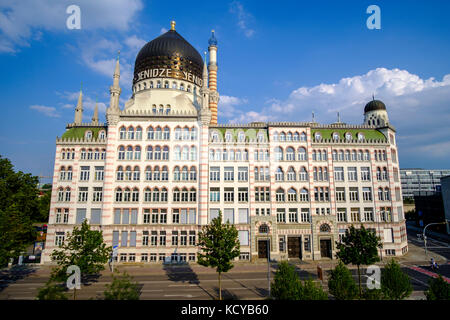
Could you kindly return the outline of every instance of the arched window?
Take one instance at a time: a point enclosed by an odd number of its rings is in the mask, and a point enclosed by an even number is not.
[[[303,202],[308,202],[309,200],[309,194],[307,189],[305,188],[303,188],[300,192],[300,201]]]
[[[284,141],[286,141],[286,134],[283,132],[282,132],[279,137],[279,140],[283,142]]]
[[[105,140],[106,136],[106,135],[105,131],[100,131],[99,134],[99,139],[101,140]]]
[[[189,176],[189,180],[192,181],[196,181],[197,179],[197,174],[196,167],[192,166],[190,169]]]
[[[218,142],[219,140],[219,135],[215,130],[212,134],[212,142]]]
[[[289,131],[286,137],[287,142],[288,141],[292,141],[292,133],[290,132]]]
[[[335,132],[333,134],[333,140],[338,141],[340,138],[339,133]]]
[[[157,82],[157,88],[161,88],[161,82],[159,79]]]
[[[71,196],[71,190],[68,186],[65,190],[65,197],[64,201],[66,202],[70,202]]]
[[[120,140],[126,139],[126,129],[125,127],[121,127],[120,130],[119,139],[122,139]]]
[[[147,139],[149,140],[153,140],[154,138],[154,131],[153,127],[149,127],[147,130]]]
[[[144,202],[150,202],[151,200],[151,190],[148,186],[144,191]]]
[[[133,176],[133,180],[135,181],[139,181],[140,179],[140,168],[137,166],[134,167]]]
[[[267,224],[264,223],[260,225],[259,228],[259,233],[262,234],[268,234],[269,232],[269,228]]]
[[[132,180],[132,174],[131,167],[129,166],[126,167],[125,176],[125,180],[128,181]]]
[[[180,181],[181,176],[180,175],[180,169],[177,165],[174,169],[174,181]]]
[[[164,88],[168,89],[169,87],[169,82],[167,81],[165,81]]]
[[[291,161],[295,160],[295,153],[294,148],[290,147],[289,146],[286,150],[286,159],[287,161]]]
[[[378,199],[381,201],[385,200],[384,199],[383,189],[380,187],[378,190]]]
[[[278,132],[274,132],[273,137],[273,141],[277,142],[279,139],[279,137]]]
[[[185,145],[182,149],[182,156],[181,160],[189,160],[189,148],[186,146]]]
[[[322,138],[322,136],[320,132],[316,132],[314,136],[316,141],[320,141]]]
[[[115,201],[118,202],[122,202],[123,198],[123,192],[121,188],[117,188],[115,192]]]
[[[136,130],[136,140],[141,140],[142,138],[142,129],[141,127],[137,127]]]
[[[152,146],[148,146],[147,149],[147,160],[153,160],[153,148]]]
[[[279,161],[282,160],[283,160],[283,149],[280,147],[276,147],[275,150],[275,160]]]
[[[285,193],[283,189],[281,188],[280,188],[276,190],[276,201],[279,202],[284,202],[285,200]]]
[[[170,138],[170,131],[169,127],[165,126],[167,127],[164,127],[163,138],[165,140],[169,140]]]
[[[127,138],[130,140],[133,140],[134,138],[134,129],[135,128],[131,127],[129,128],[128,129],[128,133],[127,137],[128,136]]]
[[[296,173],[294,168],[292,167],[290,167],[287,172],[287,180],[290,181],[295,181],[296,179]]]
[[[297,193],[295,189],[294,188],[290,188],[288,191],[288,201],[291,202],[297,202]]]
[[[183,181],[187,181],[188,179],[188,169],[187,167],[183,167],[183,169],[181,171],[181,180]]]
[[[302,167],[299,174],[300,181],[307,181],[308,179],[308,175],[307,171],[305,167]]]
[[[345,138],[347,141],[351,141],[352,139],[352,134],[350,132],[346,132],[348,133],[345,133]]]
[[[168,181],[168,170],[167,166],[163,166],[162,168],[161,175],[161,180],[164,181]]]
[[[147,166],[145,170],[145,180],[150,181],[152,180],[152,170],[150,166]]]
[[[245,133],[241,131],[238,136],[239,142],[244,142],[245,140]]]
[[[141,158],[141,150],[140,146],[136,146],[135,148],[134,157],[135,160],[140,160]]]
[[[188,189],[184,187],[181,192],[181,201],[184,202],[188,202],[188,198],[189,194]]]
[[[293,141],[299,141],[300,140],[300,136],[298,132],[295,132],[293,136]]]
[[[305,148],[304,147],[300,147],[299,149],[298,147],[298,160],[301,161],[306,161],[307,159],[307,153]]]
[[[133,160],[133,148],[130,146],[127,147],[126,158],[128,160]]]
[[[67,169],[67,180],[70,181],[72,180],[72,168],[70,165]]]
[[[384,191],[384,198],[386,201],[390,201],[390,191],[388,187],[386,187]]]
[[[117,170],[117,175],[116,177],[118,181],[122,181],[124,180],[124,176],[123,167],[121,166],[119,166]]]
[[[164,186],[161,191],[161,196],[160,198],[161,202],[167,202],[168,200],[168,191]]]
[[[155,139],[160,140],[162,140],[162,130],[160,126],[157,126],[156,130]]]
[[[300,136],[300,141],[307,141],[307,136],[305,132],[302,132]]]
[[[190,138],[190,131],[188,127],[184,127],[186,128],[183,128],[183,140],[189,140]]]
[[[190,187],[192,188],[189,191],[189,202],[195,202],[196,200],[196,189],[194,187]]]
[[[284,181],[284,173],[281,167],[278,167],[275,174],[276,181]]]
[[[196,127],[192,127],[194,128],[191,128],[191,139],[192,141],[196,141],[197,139],[197,133],[198,131]]]
[[[323,223],[322,225],[321,223],[319,230],[321,231],[319,232],[326,233],[330,233],[331,231],[331,229],[329,225],[325,223]]]
[[[66,173],[65,168],[63,165],[60,169],[60,180],[64,180],[62,181],[66,180]]]
[[[225,140],[228,142],[230,142],[232,139],[232,134],[230,132],[226,132],[225,136]]]
[[[190,149],[190,160],[195,160],[193,161],[197,160],[197,150],[195,146],[192,146]]]
[[[152,201],[155,202],[159,202],[160,200],[160,195],[159,188],[155,187],[152,192],[152,197],[153,195]]]
[[[161,148],[160,146],[156,146],[155,148],[154,157],[155,160],[161,160]]]
[[[120,160],[124,160],[125,158],[125,148],[122,146],[119,147],[118,158]],[[82,153],[83,155],[83,151],[82,149]]]
[[[358,133],[358,135],[357,136],[359,141],[361,141],[365,140],[365,137],[363,133]]]

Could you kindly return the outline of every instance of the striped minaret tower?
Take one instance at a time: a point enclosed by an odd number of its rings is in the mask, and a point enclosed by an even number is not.
[[[217,108],[219,100],[219,94],[217,91],[217,68],[218,70],[217,63],[217,40],[214,34],[214,30],[212,30],[212,34],[209,40],[209,48],[208,46],[209,54],[209,62],[208,69],[209,73],[208,75],[210,95],[209,104],[209,108],[211,111],[211,124],[217,124]]]

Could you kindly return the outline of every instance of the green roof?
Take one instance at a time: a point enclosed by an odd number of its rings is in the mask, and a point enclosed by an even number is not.
[[[349,131],[352,135],[353,139],[357,139],[357,134],[360,133],[364,134],[366,140],[372,139],[373,140],[381,140],[385,141],[386,139],[385,135],[379,131],[375,129],[334,129],[314,129],[310,131],[314,140],[315,132],[320,132],[322,136],[322,139],[332,139],[333,132],[339,133],[340,139],[345,140],[345,134]]]
[[[98,138],[98,134],[101,130],[105,130],[106,132],[106,127],[74,127],[76,128],[71,128],[67,130],[66,131],[62,136],[62,139],[77,139],[75,138],[83,139],[85,136],[86,131],[90,130],[93,134],[93,138],[96,139]]]

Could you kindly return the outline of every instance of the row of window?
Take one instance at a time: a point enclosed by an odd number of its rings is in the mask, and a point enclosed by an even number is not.
[[[161,166],[161,170],[159,166],[150,167],[152,166],[147,166],[144,173],[145,175],[145,181],[169,181],[169,174],[167,166]],[[116,181],[140,181],[141,178],[140,173],[140,168],[136,165],[132,170],[131,166],[125,167],[125,171],[122,166],[119,166],[116,172]],[[197,181],[197,170],[195,166],[191,166],[189,170],[187,166],[185,166],[180,169],[180,166],[175,166],[173,172],[173,181]]]
[[[106,158],[106,149],[84,149],[84,148],[80,150],[80,159],[83,160],[105,160]],[[62,149],[61,152],[61,160],[74,160],[75,158],[75,149]]]
[[[226,149],[220,150],[222,149],[210,149],[209,152],[209,160],[212,161],[249,161],[248,150],[242,150]]]
[[[169,161],[169,146],[147,146],[146,151],[146,160],[160,160]],[[197,160],[197,146],[185,146],[181,148],[179,145],[174,148],[174,160],[178,160],[193,161]],[[118,160],[141,160],[141,147],[139,146],[131,147],[133,146],[118,146]]]
[[[181,188],[175,187],[172,192],[172,202],[197,202],[197,190],[193,187],[188,190],[187,188]],[[115,202],[139,202],[140,197],[139,196],[140,192],[138,188],[131,188],[133,189],[127,187],[123,189],[119,187],[115,191]],[[167,188],[163,187],[161,189],[156,187],[152,189],[148,187],[144,191],[144,202],[168,202],[168,192]]]
[[[177,89],[183,91],[191,92],[192,91],[190,83],[186,86],[182,81],[179,85],[177,81],[173,81],[171,86],[169,81],[164,81],[164,83],[160,80],[155,81],[157,82],[150,81],[146,82],[146,81],[134,85],[133,90],[134,93],[138,91],[149,89],[158,88],[158,89],[162,88],[167,89]]]
[[[351,141],[354,139],[352,133],[350,132],[346,132],[344,135],[345,140],[347,141]],[[339,133],[338,132],[334,132],[333,134],[332,132],[332,139],[335,141],[340,141],[341,139],[341,137]],[[320,132],[315,132],[314,134],[314,138],[317,142],[318,141],[322,140],[322,133]],[[358,141],[362,141],[365,140],[365,136],[364,134],[360,132],[361,133],[357,133],[357,139]]]
[[[225,137],[222,136],[222,133],[215,130],[211,132],[210,137],[210,141],[213,142],[218,142],[223,140],[227,142],[232,142],[233,140],[233,134],[230,130],[225,133]],[[235,141],[240,142],[245,142],[246,140],[246,135],[244,131],[240,131],[236,134],[236,138]],[[258,132],[257,137],[257,141],[260,142],[264,142],[266,141],[264,132]]]
[[[149,125],[146,130],[146,134],[147,140],[170,140],[170,128],[166,125],[163,129],[159,126],[154,127]],[[132,126],[127,127],[123,126],[119,129],[119,140],[142,140],[143,133],[143,129],[139,126],[135,128]],[[186,127],[182,128],[178,126],[174,130],[174,139],[177,140],[196,141],[198,136],[198,129],[195,127]]]
[[[286,132],[277,133],[279,132],[275,131],[272,136],[273,137],[273,141],[282,141],[280,142],[289,141],[307,141],[307,134],[304,132],[298,133],[300,132],[293,132],[295,133],[290,132],[284,133]]]

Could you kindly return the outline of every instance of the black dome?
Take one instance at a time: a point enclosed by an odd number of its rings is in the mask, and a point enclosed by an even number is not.
[[[202,78],[203,68],[203,60],[199,52],[178,33],[174,30],[169,30],[169,31],[149,42],[141,49],[136,58],[135,62],[134,77],[133,84],[139,80],[138,74],[144,70],[160,68],[165,69],[172,69],[172,77],[178,78],[182,78],[182,76],[176,76],[177,72],[179,73],[182,71],[189,72],[198,77]]]
[[[364,110],[365,113],[370,111],[381,110],[386,110],[386,106],[385,105],[382,101],[378,100],[373,100],[369,102],[368,102],[365,107]]]

